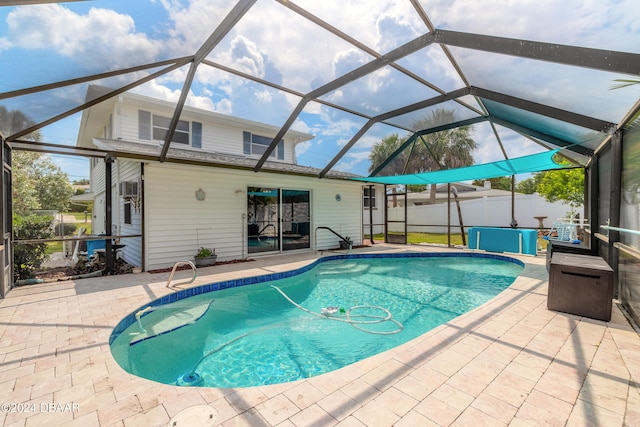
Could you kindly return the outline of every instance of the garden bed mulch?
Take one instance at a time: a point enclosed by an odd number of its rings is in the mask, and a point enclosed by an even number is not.
[[[236,259],[234,260],[224,261],[220,262],[216,262],[214,266],[221,265],[241,263],[248,262],[252,262],[256,259]],[[170,268],[156,269],[147,271],[147,273],[153,274],[170,272],[174,269],[172,267]],[[176,271],[188,270],[192,268],[188,265],[182,265],[178,267],[177,266]]]

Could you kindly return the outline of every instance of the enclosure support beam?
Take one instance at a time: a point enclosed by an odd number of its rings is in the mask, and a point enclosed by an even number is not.
[[[600,222],[598,202],[599,198],[599,160],[600,154],[596,154],[592,158],[589,168],[587,169],[588,176],[587,176],[589,188],[589,216],[591,233],[590,234],[590,247],[593,254],[598,256],[599,252],[599,241],[595,234],[599,232],[599,226]]]
[[[301,101],[264,153],[254,168],[254,172],[259,172],[266,161],[278,144],[280,140],[289,129],[304,107],[309,101],[327,94],[347,84],[386,66],[391,64],[395,61],[411,54],[433,43],[433,35],[430,33],[421,36],[354,70],[308,93]]]
[[[110,237],[106,239],[105,250],[105,262],[106,260],[105,274],[111,274],[114,270],[114,263],[112,247],[112,240],[110,236],[112,235],[112,221],[113,223],[112,214],[112,165],[114,160],[111,156],[104,159],[105,161],[105,234]],[[91,257],[91,254],[87,255]]]
[[[206,57],[233,28],[238,21],[247,13],[257,0],[240,0],[218,26],[205,42],[201,46],[195,54],[192,62],[184,82],[183,87],[168,129],[160,157],[160,161],[164,162],[177,126],[196,72],[199,65]]]
[[[470,87],[470,94],[479,97],[541,115],[565,122],[573,124],[603,133],[608,133],[616,127],[616,124],[569,111],[556,108],[508,95],[476,87]]]
[[[620,130],[613,134],[611,142],[612,155],[611,158],[611,171],[610,194],[609,207],[610,211],[609,216],[609,227],[620,227],[620,212],[622,181],[622,131]],[[608,248],[609,252],[608,260],[610,265],[614,270],[614,283],[617,283],[617,269],[618,271],[617,252],[613,244],[620,240],[620,235],[619,231],[609,229],[609,235]]]
[[[506,55],[594,69],[610,72],[632,75],[640,74],[640,60],[637,54],[624,52],[589,48],[508,38],[444,30],[435,30],[436,42],[450,46],[454,46]]]
[[[387,165],[392,161],[418,137],[424,135],[451,129],[463,126],[466,126],[488,120],[486,117],[478,117],[469,119],[445,125],[435,127],[424,131],[416,132],[409,138],[380,165],[368,176],[370,177],[374,177]]]
[[[369,119],[365,124],[351,139],[340,151],[325,167],[319,174],[319,178],[323,178],[331,169],[352,147],[373,125],[376,121]]]
[[[566,147],[570,150],[589,157],[593,155],[593,151],[592,150],[579,145],[574,145],[570,142],[553,137],[523,126],[492,116],[489,119],[489,120],[520,133],[529,135],[549,143],[558,147]]]

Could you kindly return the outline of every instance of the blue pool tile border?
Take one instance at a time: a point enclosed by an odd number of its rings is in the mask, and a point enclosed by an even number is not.
[[[454,252],[406,252],[402,253],[383,253],[341,254],[325,256],[320,258],[309,264],[297,269],[281,272],[217,282],[177,291],[145,304],[123,318],[112,331],[109,341],[110,346],[121,333],[136,321],[135,314],[139,311],[150,306],[154,307],[171,303],[190,297],[220,290],[225,289],[273,281],[295,276],[302,274],[314,268],[321,263],[333,260],[377,258],[432,258],[445,257],[468,258],[489,258],[513,263],[524,268],[524,262],[514,258],[498,254],[467,252],[458,253]]]

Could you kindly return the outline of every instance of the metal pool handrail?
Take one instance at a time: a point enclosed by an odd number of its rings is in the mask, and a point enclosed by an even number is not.
[[[189,284],[195,281],[197,274],[197,270],[194,264],[190,261],[177,261],[174,265],[170,274],[169,278],[167,282],[166,287],[171,289],[175,291],[176,290],[175,286],[180,285]],[[177,267],[183,265],[188,265],[192,268],[193,272],[193,276],[190,280],[181,282],[171,285],[171,282],[173,278],[174,274],[177,269]]]
[[[348,240],[344,237],[329,227],[325,226],[319,226],[315,228],[314,238],[316,249],[317,251],[317,231],[320,229],[324,229],[329,231],[338,237],[343,241],[349,245],[349,252],[351,251],[353,243],[352,241]]]

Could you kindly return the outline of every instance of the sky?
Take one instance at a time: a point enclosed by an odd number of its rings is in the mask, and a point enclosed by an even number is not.
[[[0,92],[194,54],[235,4],[232,0],[97,0],[0,8],[0,63],[11,65],[0,67]],[[421,0],[421,4],[435,28],[639,53],[640,6],[636,0],[516,0],[506,3],[501,0]],[[323,30],[273,0],[258,0],[206,58],[303,94],[371,61],[373,57],[362,49]],[[450,49],[470,84],[617,123],[638,97],[637,91],[610,91],[612,80],[625,76],[456,48]],[[293,2],[382,55],[430,31],[418,16],[410,1],[388,0],[300,0]],[[188,105],[281,127],[301,99],[297,96],[201,65],[189,90]],[[369,115],[377,115],[439,94],[388,66],[322,96],[323,100]],[[366,122],[364,118],[310,101],[291,128],[316,136],[297,147],[298,164],[323,168]],[[443,90],[450,91],[463,87],[464,82],[439,45],[433,44],[399,60],[398,64]],[[38,123],[83,103],[87,85],[79,84],[55,91],[3,101],[7,108],[24,110]],[[368,176],[370,147],[393,132],[403,136],[408,132],[399,127],[380,124],[373,126],[334,168]],[[137,93],[173,101],[178,100],[188,68],[184,67],[134,89]],[[477,164],[503,159],[493,129],[485,124],[474,126],[472,135],[479,147],[473,154]],[[45,143],[75,145],[81,114],[76,114],[41,129]],[[496,127],[508,156],[517,157],[543,150],[539,145],[501,126]],[[89,160],[56,155],[52,158],[73,180],[88,177]],[[143,71],[99,82],[116,88],[144,75]],[[429,116],[431,109],[395,121],[404,127],[420,116]],[[460,119],[471,117],[476,113],[450,102]],[[472,98],[464,101],[478,109]]]

